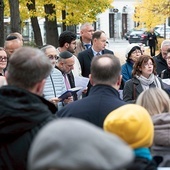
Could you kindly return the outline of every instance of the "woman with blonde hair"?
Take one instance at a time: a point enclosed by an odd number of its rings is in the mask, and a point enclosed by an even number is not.
[[[136,102],[136,104],[143,106],[149,113],[151,116],[154,126],[154,139],[153,144],[151,148],[151,152],[154,157],[156,157],[158,156],[163,158],[163,161],[158,165],[161,167],[170,167],[170,134],[170,100],[168,95],[164,90],[157,88],[151,88],[147,90],[146,90],[140,94]]]
[[[153,116],[153,115],[167,112],[170,112],[170,100],[168,94],[163,90],[159,88],[152,88],[148,89],[142,92],[137,99],[136,104],[140,105],[147,109],[150,115]]]

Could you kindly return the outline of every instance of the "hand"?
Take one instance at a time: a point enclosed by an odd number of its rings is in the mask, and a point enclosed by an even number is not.
[[[57,103],[62,99],[60,99],[56,97],[52,98],[49,100],[49,101],[55,105],[59,104]]]
[[[68,98],[64,100],[65,105],[66,104],[70,103],[74,101],[73,98],[73,96],[69,97]]]

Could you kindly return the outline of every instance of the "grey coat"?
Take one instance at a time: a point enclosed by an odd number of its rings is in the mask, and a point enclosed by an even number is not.
[[[158,165],[161,167],[170,167],[170,133],[170,113],[160,113],[162,114],[157,114],[152,116],[152,118],[154,126],[154,143],[152,147],[151,148],[151,152],[153,156],[161,156],[163,157],[163,161]]]
[[[137,98],[139,95],[143,90],[142,86],[139,80],[135,77],[131,79],[126,82],[123,90],[123,100],[126,102],[131,103],[135,103]],[[163,88],[162,80],[158,77],[159,80],[161,84],[162,90]]]

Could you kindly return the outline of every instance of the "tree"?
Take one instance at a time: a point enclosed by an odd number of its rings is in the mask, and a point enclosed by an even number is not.
[[[4,1],[2,0],[0,0],[0,29],[1,27],[0,36],[0,47],[3,47],[4,45],[4,21],[3,23],[4,17]]]
[[[134,21],[139,22],[142,27],[142,24],[145,24],[145,27],[149,29],[154,27],[159,24],[163,24],[165,21],[168,16],[169,18],[170,8],[170,1],[168,0],[140,0],[136,5],[136,11],[134,19]]]
[[[31,0],[30,2],[27,2],[27,7],[30,13],[32,13],[31,17],[30,15],[31,21],[31,22],[34,34],[35,44],[40,47],[41,46],[43,45],[41,32],[40,29],[37,17],[33,14],[36,12],[35,0]]]
[[[55,9],[55,5],[51,4],[46,4],[45,6],[44,4],[45,14],[46,12],[45,20],[46,36],[47,45],[48,44],[50,44],[56,47],[58,47],[58,32],[57,25],[56,16]],[[54,16],[51,19],[47,16]]]
[[[22,22],[30,18],[33,25],[38,23],[37,22],[32,20],[36,18],[36,17],[45,18],[46,22],[45,26],[46,30],[47,43],[57,46],[58,39],[57,24],[60,25],[63,23],[66,26],[73,26],[86,22],[92,22],[96,21],[96,15],[103,12],[104,11],[109,8],[111,8],[111,4],[113,0],[104,0],[106,1],[100,0],[56,0],[14,0],[9,0],[11,4],[10,3],[10,7],[13,1],[16,7],[16,1],[19,1],[20,8],[20,15]],[[34,31],[34,36],[40,37],[40,33],[38,36],[37,34],[39,31],[35,25],[36,29]],[[62,18],[62,11],[65,11],[65,17]],[[10,15],[11,19],[15,17],[12,15],[12,11],[11,10]],[[36,37],[35,39],[37,44],[39,42]],[[16,11],[19,10],[17,6]],[[6,8],[6,12],[8,11]],[[21,25],[20,23],[17,25]],[[19,18],[18,15],[17,18]],[[3,0],[6,1],[8,0]]]
[[[19,0],[14,0],[16,1],[12,0],[8,0],[9,2],[10,11],[11,23],[11,32],[19,32],[20,34],[21,30],[21,23],[19,9]]]

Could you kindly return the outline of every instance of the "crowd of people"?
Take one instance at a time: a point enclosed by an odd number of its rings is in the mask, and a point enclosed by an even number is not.
[[[95,31],[93,25],[89,23],[84,23],[80,28],[80,39],[76,40],[76,34],[70,31],[65,31],[60,34],[58,41],[60,47],[55,47],[49,44],[44,45],[40,49],[31,47],[24,46],[23,38],[21,34],[17,32],[12,33],[7,36],[3,47],[0,47],[0,127],[0,170],[118,170],[122,169],[129,170],[155,170],[159,167],[170,167],[170,138],[169,134],[170,120],[170,86],[162,80],[170,78],[170,40],[164,40],[161,45],[159,56],[155,56],[155,48],[151,48],[153,38],[156,44],[158,42],[152,30],[148,37],[151,55],[146,55],[141,45],[135,44],[129,44],[125,50],[127,59],[125,64],[121,65],[119,57],[114,55],[114,51],[106,49],[107,43],[107,37],[104,31],[100,30]],[[76,93],[72,93],[63,100],[60,96],[64,93],[77,86],[77,77],[81,77],[90,78],[86,88],[82,90],[81,98]],[[120,90],[124,91],[120,97]]]

